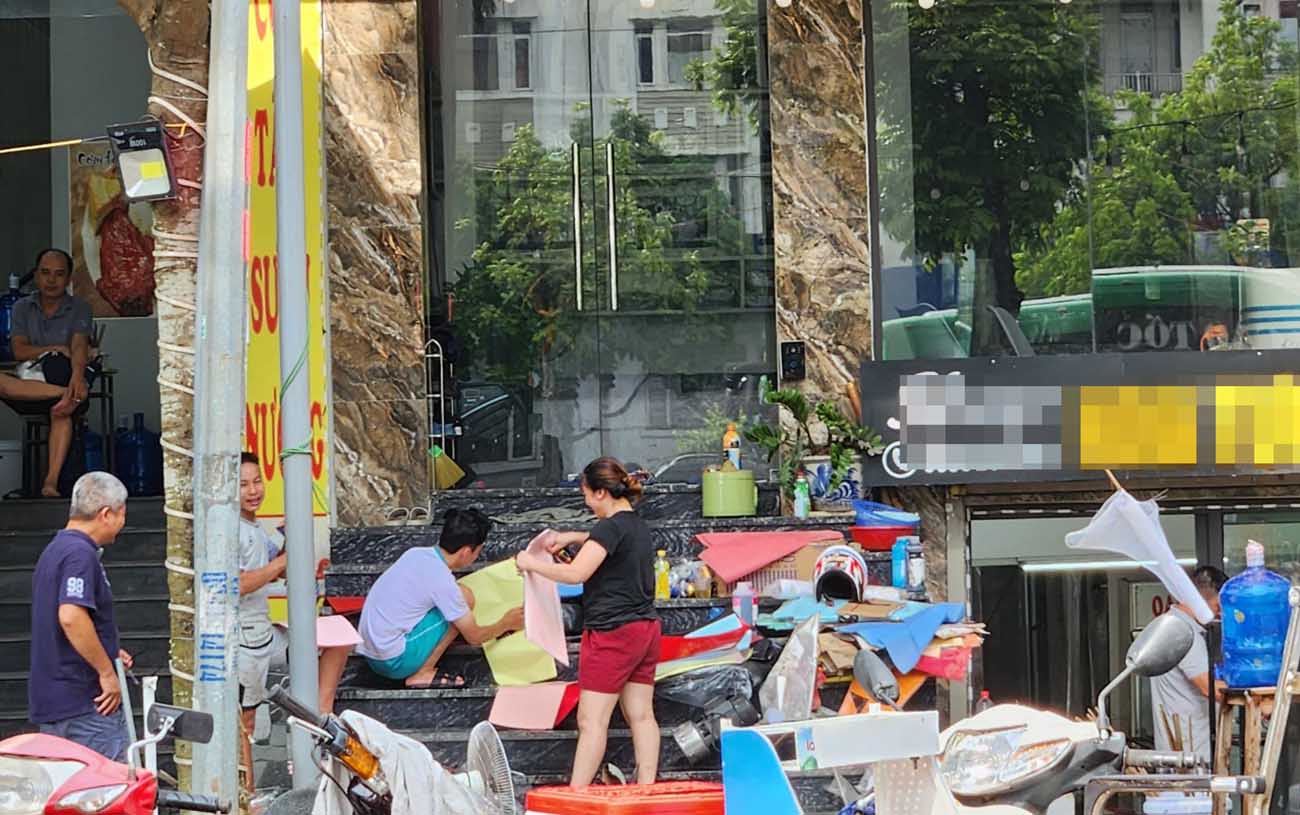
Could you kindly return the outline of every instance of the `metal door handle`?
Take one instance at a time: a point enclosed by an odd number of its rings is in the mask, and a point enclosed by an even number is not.
[[[579,311],[583,310],[583,259],[582,236],[581,193],[580,160],[580,147],[575,141],[571,147],[572,163],[571,193],[572,203],[572,211],[574,234],[575,270],[575,287],[576,309]]]
[[[609,269],[610,303],[611,311],[618,311],[618,262],[616,238],[617,234],[616,213],[615,158],[615,148],[612,138],[606,145],[607,232],[609,247]]]

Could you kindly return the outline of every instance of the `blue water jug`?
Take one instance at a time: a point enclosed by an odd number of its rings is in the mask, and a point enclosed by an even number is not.
[[[134,497],[160,495],[163,489],[162,466],[162,451],[159,435],[145,427],[143,413],[135,413],[133,428],[125,433],[119,432],[115,440],[117,458],[118,476],[127,488],[130,495]]]
[[[14,306],[23,296],[19,290],[19,276],[12,273],[9,277],[9,288],[7,292],[0,296],[0,361],[10,361],[14,360],[11,344],[12,311]]]
[[[86,472],[101,471],[105,470],[104,449],[104,440],[101,435],[91,430],[86,430],[83,437],[84,455],[85,468]]]
[[[1247,569],[1226,582],[1220,593],[1223,615],[1223,677],[1228,686],[1236,688],[1270,687],[1276,685],[1281,669],[1283,645],[1289,621],[1289,581],[1264,567],[1264,546],[1251,540],[1246,549]]]

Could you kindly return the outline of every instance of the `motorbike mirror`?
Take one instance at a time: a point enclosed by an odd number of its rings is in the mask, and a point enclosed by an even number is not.
[[[853,664],[853,678],[877,700],[891,707],[896,707],[900,692],[898,681],[894,674],[874,652],[864,648],[856,654]]]
[[[1195,635],[1191,626],[1177,615],[1165,614],[1151,621],[1133,643],[1126,654],[1126,664],[1136,673],[1145,677],[1161,676],[1175,668],[1192,647]]]
[[[156,703],[149,708],[147,721],[150,732],[158,733],[169,718],[173,721],[170,733],[174,738],[194,743],[207,744],[212,738],[214,727],[212,714]]]

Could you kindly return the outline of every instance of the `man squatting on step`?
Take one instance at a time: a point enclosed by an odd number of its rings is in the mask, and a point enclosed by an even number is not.
[[[379,676],[404,682],[407,688],[460,687],[466,683],[463,677],[439,673],[438,662],[458,633],[470,645],[480,645],[523,627],[523,607],[512,608],[491,625],[479,625],[473,615],[474,598],[472,592],[457,584],[454,571],[468,569],[482,552],[492,521],[478,509],[446,511],[437,545],[408,549],[380,576],[366,596],[358,628],[363,641],[357,650]]]

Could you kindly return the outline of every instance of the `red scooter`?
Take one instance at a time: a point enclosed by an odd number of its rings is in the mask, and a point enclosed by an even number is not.
[[[18,735],[0,742],[0,813],[7,815],[150,815],[157,809],[182,810],[211,813],[229,813],[231,805],[212,796],[187,794],[172,790],[159,790],[156,775],[137,766],[137,755],[145,747],[169,736],[190,742],[207,743],[213,734],[212,715],[155,703],[148,714],[150,736],[131,745],[127,764],[115,762],[92,750],[65,739],[40,733]]]

